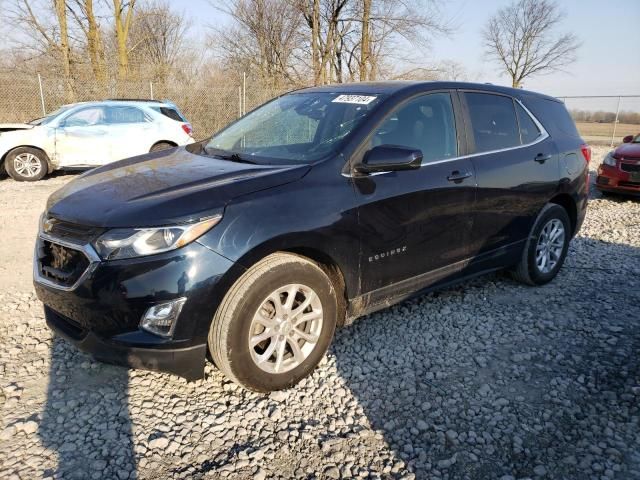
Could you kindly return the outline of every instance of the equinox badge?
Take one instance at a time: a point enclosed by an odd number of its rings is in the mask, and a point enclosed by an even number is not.
[[[368,257],[369,262],[377,261],[385,258],[388,257],[400,254],[406,252],[407,248],[406,246],[402,246],[388,251],[373,255]]]

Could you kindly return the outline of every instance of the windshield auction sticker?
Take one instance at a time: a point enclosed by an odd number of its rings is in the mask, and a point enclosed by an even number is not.
[[[340,95],[331,101],[334,103],[342,103],[359,104],[366,105],[370,103],[378,97],[374,96],[353,95]]]

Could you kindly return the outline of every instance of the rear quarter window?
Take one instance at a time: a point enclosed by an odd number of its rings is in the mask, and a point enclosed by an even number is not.
[[[180,122],[186,122],[186,120],[180,113],[177,109],[163,106],[159,107],[152,107],[152,109],[173,120]]]
[[[560,136],[564,135],[580,139],[580,135],[571,116],[562,102],[536,97],[526,97],[522,99],[525,105],[552,136]]]

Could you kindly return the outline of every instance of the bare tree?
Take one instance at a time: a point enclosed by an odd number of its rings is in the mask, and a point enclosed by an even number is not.
[[[83,33],[86,39],[86,47],[94,76],[100,83],[106,81],[106,61],[104,43],[102,37],[102,33],[95,13],[93,0],[75,0],[68,8],[80,29]]]
[[[165,82],[180,55],[183,50],[185,37],[190,25],[183,15],[171,10],[168,0],[156,0],[145,4],[137,10],[134,23],[132,24],[129,39],[132,51],[132,55],[137,65],[151,67],[154,80]]]
[[[386,60],[389,65],[397,61],[407,61],[409,56],[403,56],[402,52],[408,50],[419,51],[415,48],[409,50],[406,46],[419,47],[423,53],[431,37],[448,33],[449,29],[448,22],[443,19],[439,11],[439,0],[327,0],[298,0],[298,5],[311,31],[310,43],[313,49],[317,44],[319,51],[319,61],[312,63],[315,83],[339,82],[349,79],[372,80],[377,78]],[[312,15],[313,10],[319,4],[320,24],[316,31],[312,28],[317,24]],[[424,54],[412,59],[420,63],[424,63]]]
[[[504,68],[512,80],[512,87],[519,88],[526,78],[535,75],[561,70],[576,60],[576,52],[580,45],[576,37],[571,33],[558,34],[556,32],[564,16],[555,3],[550,0],[518,0],[501,9],[489,19],[483,33],[484,42],[488,56]]]
[[[228,15],[235,21],[232,27],[225,26],[223,30],[217,30],[216,42],[224,60],[228,65],[237,70],[253,73],[262,78],[279,83],[283,81],[295,82],[297,78],[293,53],[299,46],[299,38],[302,18],[298,10],[292,7],[287,0],[230,0],[224,3],[216,2],[214,6]]]
[[[136,0],[130,0],[126,3],[121,0],[113,0],[113,7],[114,23],[117,49],[118,67],[118,77],[123,80],[127,77],[129,69],[129,52],[128,39],[133,19]]]
[[[11,19],[25,34],[32,42],[22,48],[34,50],[38,55],[47,56],[54,59],[64,79],[67,101],[72,101],[74,96],[72,80],[72,58],[67,20],[67,9],[65,0],[56,0],[43,4],[28,0],[15,0],[10,9],[9,15]]]
[[[312,67],[314,84],[322,84],[330,82],[334,79],[335,64],[334,59],[339,43],[339,25],[343,11],[350,0],[298,0],[297,5],[298,9],[303,16],[311,32],[310,43],[312,47]]]
[[[370,45],[370,35],[369,37],[370,29],[371,5],[371,0],[362,0],[362,9],[361,34],[359,68],[359,77],[361,81],[367,80],[369,72],[368,65],[370,61],[369,59]]]

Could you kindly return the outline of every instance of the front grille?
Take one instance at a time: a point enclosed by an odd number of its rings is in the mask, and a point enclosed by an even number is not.
[[[640,172],[640,164],[634,164],[626,163],[622,162],[620,165],[621,170],[625,171],[626,172]]]
[[[623,181],[619,181],[617,185],[623,187],[640,188],[640,182],[633,182]]]
[[[85,244],[89,243],[99,236],[105,229],[98,227],[82,225],[64,221],[56,218],[48,217],[43,223],[43,229],[47,235],[64,240],[79,244]]]
[[[41,277],[62,287],[72,287],[89,267],[90,262],[86,255],[80,250],[61,245],[52,241],[42,239],[39,240],[37,266]]]

